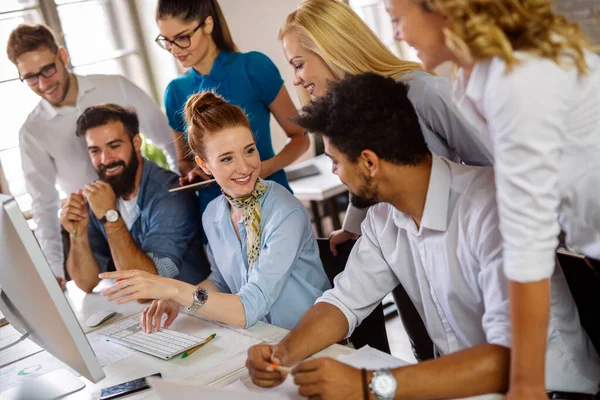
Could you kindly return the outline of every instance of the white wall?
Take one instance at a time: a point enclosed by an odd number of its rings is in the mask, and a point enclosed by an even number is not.
[[[278,68],[292,99],[299,109],[300,105],[295,88],[292,84],[293,78],[293,68],[286,62],[281,45],[277,37],[279,30],[288,14],[295,10],[301,1],[297,0],[218,0],[221,6],[234,40],[241,52],[256,50],[268,55]],[[273,145],[277,153],[283,146],[287,138],[273,117],[271,123]]]

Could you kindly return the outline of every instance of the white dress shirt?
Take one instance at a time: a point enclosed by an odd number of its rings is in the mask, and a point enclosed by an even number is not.
[[[58,215],[59,207],[59,196],[56,184],[67,193],[75,192],[98,177],[93,167],[88,153],[85,139],[76,136],[76,120],[86,108],[103,103],[113,103],[123,106],[135,108],[139,119],[141,132],[164,150],[173,169],[177,159],[171,130],[164,115],[154,101],[139,88],[122,76],[114,75],[94,75],[82,76],[76,75],[78,83],[78,95],[75,107],[54,107],[43,98],[27,118],[20,131],[20,150],[27,191],[32,197],[32,209],[34,221],[37,225],[36,236],[56,276],[64,276],[63,267],[63,252]]]
[[[334,279],[334,288],[326,292],[317,302],[327,302],[339,308],[349,321],[349,336],[355,328],[398,283],[402,284],[423,320],[436,349],[442,355],[487,343],[510,347],[511,333],[509,314],[508,283],[502,269],[502,242],[498,226],[493,172],[491,168],[465,166],[434,155],[432,169],[421,225],[417,227],[413,219],[385,202],[370,208],[362,227],[363,234],[353,249],[345,270]],[[597,393],[600,380],[600,360],[580,325],[578,313],[561,270],[556,268],[552,283],[552,301],[548,340],[546,380],[548,390]]]
[[[467,83],[461,69],[455,87],[455,95],[459,108],[494,156],[500,226],[504,244],[505,272],[510,279],[524,282],[541,280],[551,276],[555,263],[555,252],[561,227],[566,232],[567,244],[573,251],[600,260],[600,57],[590,52],[585,52],[589,70],[586,75],[579,74],[574,67],[562,67],[550,60],[522,53],[517,54],[521,62],[508,73],[504,61],[497,57],[476,64]]]
[[[418,118],[424,137],[429,149],[435,154],[457,162],[461,161],[469,165],[490,166],[492,161],[491,154],[487,146],[483,143],[470,124],[465,120],[452,99],[452,84],[447,78],[430,74],[424,71],[416,71],[401,76],[398,80],[406,83],[408,90],[407,96],[413,105]],[[345,231],[360,234],[360,226],[366,215],[367,209],[356,208],[351,203],[347,210],[343,225]]]

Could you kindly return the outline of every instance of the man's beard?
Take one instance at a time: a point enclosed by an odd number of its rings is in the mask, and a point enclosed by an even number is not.
[[[358,193],[351,192],[350,200],[353,205],[358,208],[364,209],[372,206],[380,202],[376,186],[372,182],[371,177],[366,177],[364,185],[360,189]]]
[[[107,182],[112,188],[117,198],[125,197],[132,193],[134,189],[137,171],[139,164],[136,152],[132,150],[130,159],[128,165],[123,161],[118,161],[108,165],[100,165],[97,171],[99,178],[103,181]],[[105,171],[116,166],[124,166],[123,172],[118,175],[112,176],[106,176]]]

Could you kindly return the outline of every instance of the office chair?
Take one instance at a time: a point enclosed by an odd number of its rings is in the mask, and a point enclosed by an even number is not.
[[[386,331],[382,304],[380,303],[374,310],[354,331],[349,339],[357,350],[367,344],[368,345],[379,350],[391,354]],[[338,255],[336,257],[330,252],[329,239],[317,239],[321,259],[326,273],[332,285],[336,275],[343,271],[355,241],[349,241],[337,246]]]
[[[600,355],[600,320],[598,317],[600,309],[600,274],[587,265],[582,256],[559,249],[557,252],[557,257],[570,290],[577,307],[580,319],[581,325],[588,335],[596,350]]]

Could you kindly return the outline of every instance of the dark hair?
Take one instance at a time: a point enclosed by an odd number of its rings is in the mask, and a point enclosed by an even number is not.
[[[324,136],[353,162],[357,160],[363,150],[370,150],[386,161],[404,165],[416,165],[426,160],[430,154],[424,139],[418,117],[412,104],[407,96],[408,90],[405,84],[373,73],[366,73],[361,75],[351,76],[333,85],[325,96],[314,100],[311,104],[302,108],[301,114],[296,120],[298,124],[310,132]]]
[[[139,133],[139,123],[137,115],[134,109],[130,108],[125,108],[115,104],[102,104],[94,106],[88,107],[77,120],[76,125],[76,136],[83,137],[89,129],[96,127],[105,125],[111,122],[121,122],[131,140]]]
[[[31,25],[21,24],[14,29],[10,34],[7,44],[6,50],[8,59],[15,65],[17,60],[22,54],[37,50],[44,47],[55,53],[58,51],[58,46],[52,31],[44,25]]]
[[[188,139],[190,148],[194,154],[198,155],[201,159],[205,159],[204,144],[204,139],[207,134],[216,133],[225,129],[239,126],[243,126],[251,130],[248,119],[243,111],[238,107],[229,103],[215,93],[209,91],[195,94],[190,96],[187,101],[184,108],[185,119],[187,124]]]
[[[192,21],[197,21],[202,22],[209,16],[213,17],[214,27],[211,35],[216,45],[219,49],[233,52],[238,52],[238,48],[233,41],[228,25],[220,6],[216,0],[159,0],[157,5],[156,14],[156,19],[162,19],[169,17],[180,19],[187,22]]]

